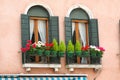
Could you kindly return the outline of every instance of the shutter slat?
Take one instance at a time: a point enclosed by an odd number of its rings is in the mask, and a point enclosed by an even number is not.
[[[67,17],[65,17],[65,41],[67,45],[68,43],[68,41],[72,39],[72,23],[71,18]]]
[[[22,47],[25,47],[26,43],[26,41],[30,39],[30,31],[29,27],[30,29],[29,24],[29,16],[24,14],[21,14],[21,37],[22,43]],[[25,55],[25,54],[22,53],[22,62],[24,65],[25,61],[25,57],[24,59]]]
[[[89,45],[92,45],[99,46],[99,40],[98,27],[98,20],[96,19],[90,19],[89,22]]]
[[[51,41],[55,38],[58,42],[59,44],[59,20],[58,16],[51,16],[49,20],[49,42],[53,42]]]

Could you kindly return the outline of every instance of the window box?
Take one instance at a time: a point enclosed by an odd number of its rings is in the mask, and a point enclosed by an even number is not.
[[[102,67],[101,62],[101,57],[93,57],[95,58],[91,57],[93,56],[85,57],[86,56],[80,57],[80,63],[77,63],[77,56],[74,52],[74,56],[73,57],[69,57],[66,55],[67,60],[66,61],[67,65],[66,63],[66,68],[69,68],[70,71],[74,71],[74,68],[89,68],[98,69]]]
[[[44,51],[42,55],[34,54],[23,54],[25,55],[24,59],[25,57],[25,61],[23,62],[28,63],[33,63],[46,64],[60,64],[60,57],[57,55],[56,57],[50,54],[49,56],[44,55]],[[37,62],[35,61],[35,57],[38,56],[39,57],[39,61]]]

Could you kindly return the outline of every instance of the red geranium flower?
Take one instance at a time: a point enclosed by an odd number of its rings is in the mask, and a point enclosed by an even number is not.
[[[27,40],[27,43],[32,44],[32,41],[31,40]]]
[[[36,44],[35,43],[31,46],[34,48],[36,48]]]
[[[87,49],[88,51],[89,47],[87,44],[85,47],[82,47],[82,50],[86,51]]]
[[[100,48],[100,51],[104,51],[106,50],[102,47],[98,47],[99,50]]]
[[[21,50],[24,54],[26,52],[26,48],[21,48]]]
[[[30,47],[30,44],[28,43],[27,42],[26,47]]]
[[[50,43],[49,46],[52,47],[53,47],[53,43]]]
[[[52,49],[50,48],[53,47],[53,43],[45,43],[46,49],[48,50]]]

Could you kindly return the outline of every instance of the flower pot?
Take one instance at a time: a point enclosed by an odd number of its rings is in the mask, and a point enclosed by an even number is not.
[[[50,56],[50,63],[56,64],[60,64],[60,57],[56,56],[57,57]]]
[[[64,52],[60,52],[58,53],[59,57],[64,57]]]
[[[72,57],[74,56],[74,52],[67,52],[67,56],[71,58]]]
[[[90,57],[82,57],[81,60],[81,64],[90,64]]]
[[[57,53],[59,52],[56,51],[52,51],[51,54],[52,57],[57,57]]]
[[[35,62],[37,62],[38,63],[40,59],[38,55],[36,55],[35,58]]]
[[[77,51],[75,52],[77,56],[81,56],[82,55],[82,51]]]
[[[50,56],[50,52],[51,51],[47,50],[44,52],[45,56]]]
[[[32,52],[28,51],[27,53],[26,51],[27,57],[27,61],[28,59],[30,63],[31,61],[32,63],[32,57],[35,57],[33,63],[35,61],[37,64],[40,60],[39,56],[36,52]],[[29,56],[29,59],[28,58]]]
[[[81,58],[80,58],[82,54],[82,52],[81,51],[77,51],[75,52],[77,56],[77,63],[80,64],[81,62]]]
[[[79,56],[77,56],[77,63],[80,64],[81,62],[81,60]]]
[[[40,57],[43,53],[43,50],[38,50],[37,53]]]
[[[48,50],[47,49],[44,53],[47,59],[47,63],[51,62],[50,61],[50,51]]]
[[[100,64],[101,60],[101,57],[95,57],[91,56],[90,59],[90,63],[93,64]]]
[[[74,54],[75,53],[67,53],[66,56],[66,63],[69,64],[75,64],[76,60],[76,58]]]

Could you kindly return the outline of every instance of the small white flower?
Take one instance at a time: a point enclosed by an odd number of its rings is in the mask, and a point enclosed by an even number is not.
[[[39,47],[46,45],[43,43],[44,42],[39,41],[38,42],[36,45]]]
[[[90,48],[96,49],[96,46],[90,45]]]
[[[40,47],[42,46],[38,44],[37,46]]]
[[[38,44],[43,45],[45,45],[43,42],[39,41],[38,40]]]
[[[94,50],[99,51],[101,50],[97,48]]]

